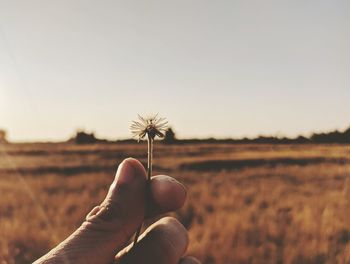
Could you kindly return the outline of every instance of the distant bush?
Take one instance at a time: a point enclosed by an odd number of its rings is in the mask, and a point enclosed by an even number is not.
[[[311,141],[312,141],[316,143],[350,143],[350,128],[343,132],[335,131],[328,133],[324,133],[316,134],[316,133],[311,136]]]
[[[7,135],[6,131],[4,130],[0,130],[0,143],[7,143],[8,142],[6,137]]]
[[[101,142],[106,142],[106,140],[101,140],[96,138],[94,134],[95,133],[89,133],[82,131],[78,131],[74,137],[69,141],[71,141],[77,144],[91,144]]]
[[[171,144],[176,142],[177,140],[175,134],[175,133],[171,127],[167,130],[167,131],[164,138],[164,143]]]

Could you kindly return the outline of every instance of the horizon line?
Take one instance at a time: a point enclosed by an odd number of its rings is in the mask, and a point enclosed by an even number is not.
[[[176,139],[180,141],[182,140],[186,141],[187,140],[208,140],[212,139],[217,140],[243,140],[247,139],[248,140],[252,140],[264,137],[266,138],[285,139],[289,139],[293,140],[301,137],[308,138],[315,134],[326,134],[334,132],[344,133],[346,131],[350,129],[350,126],[346,126],[348,127],[344,129],[338,129],[336,128],[331,130],[323,131],[312,131],[291,136],[278,132],[269,134],[259,133],[253,136],[240,136],[236,137],[232,136],[228,136],[216,137],[215,135],[187,137],[176,137]],[[61,143],[68,142],[74,138],[78,132],[83,132],[87,134],[91,134],[95,136],[97,140],[112,142],[124,141],[133,140],[132,136],[128,137],[119,137],[117,138],[96,136],[96,132],[87,129],[85,130],[80,129],[76,129],[74,134],[64,139],[59,139],[49,138],[37,139],[31,140],[33,139],[13,140],[7,140],[8,143],[17,143],[21,144],[26,143]],[[5,131],[6,135],[8,136],[7,130],[3,128],[0,128],[0,131]]]

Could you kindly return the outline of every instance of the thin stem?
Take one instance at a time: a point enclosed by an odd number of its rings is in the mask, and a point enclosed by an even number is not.
[[[148,150],[147,169],[147,177],[146,196],[146,201],[148,200],[148,196],[149,196],[151,180],[153,163],[153,147],[154,139],[148,134],[147,140]],[[137,244],[138,238],[141,232],[142,227],[142,223],[137,230],[135,234],[134,242],[133,243],[133,247]],[[147,202],[146,205],[147,207]]]
[[[148,135],[148,141],[147,139],[148,145],[148,154],[147,171],[147,178],[150,183],[152,174],[153,156],[153,139],[152,137]]]

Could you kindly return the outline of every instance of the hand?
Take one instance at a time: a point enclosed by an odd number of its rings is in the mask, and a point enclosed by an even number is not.
[[[56,263],[71,264],[94,263],[109,264],[113,263],[124,264],[196,264],[200,262],[192,257],[182,257],[186,250],[188,243],[187,231],[176,219],[168,217],[162,219],[152,225],[140,236],[139,241],[133,249],[131,245],[125,247],[129,240],[143,221],[145,216],[155,216],[167,212],[179,209],[184,204],[186,192],[183,186],[173,178],[163,175],[153,177],[151,181],[150,198],[146,208],[145,200],[147,183],[145,169],[139,161],[130,158],[125,160],[120,164],[114,180],[104,201],[93,209],[87,216],[85,221],[74,233],[44,256],[35,262],[35,264],[51,264]]]

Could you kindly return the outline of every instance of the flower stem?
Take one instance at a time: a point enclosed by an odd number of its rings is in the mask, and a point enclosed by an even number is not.
[[[150,194],[150,188],[152,172],[153,160],[153,146],[154,140],[148,133],[147,142],[148,147],[148,151],[147,167],[147,175],[146,194],[146,201],[147,201]],[[142,223],[137,230],[135,234],[133,245],[133,247],[137,244],[138,238],[141,232],[142,227]],[[147,202],[146,204],[146,210],[147,208]]]
[[[148,136],[148,141],[147,139],[148,145],[148,154],[147,171],[147,175],[148,183],[150,183],[152,174],[153,157],[153,141],[154,139],[150,136]]]

